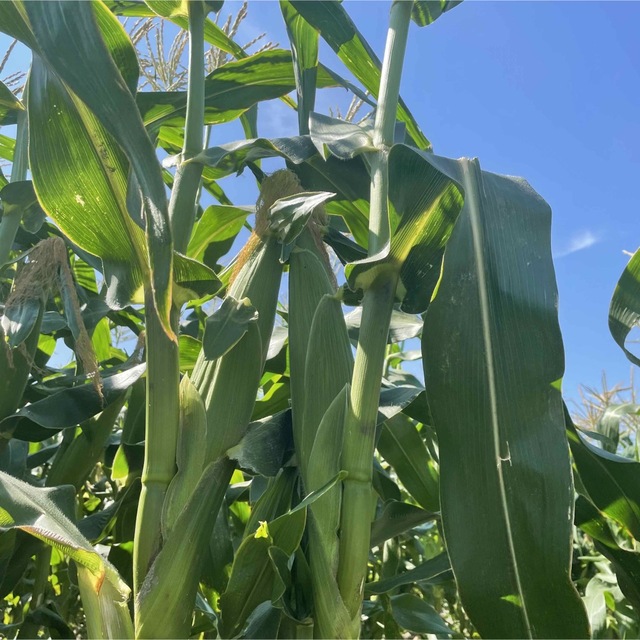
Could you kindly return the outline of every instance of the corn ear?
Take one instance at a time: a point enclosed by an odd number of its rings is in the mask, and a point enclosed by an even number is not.
[[[303,417],[303,426],[300,441],[300,447],[303,470],[305,476],[318,428],[326,412],[336,397],[351,380],[353,368],[353,355],[343,314],[340,299],[327,295],[321,299],[313,318],[305,362],[305,376],[306,396]]]
[[[323,248],[319,247],[313,229],[307,228],[302,232],[289,258],[289,346],[291,399],[294,440],[296,444],[296,451],[301,469],[305,467],[301,446],[304,421],[304,405],[307,392],[305,381],[305,365],[309,340],[314,314],[323,296],[333,294],[336,290]]]
[[[179,432],[176,455],[177,471],[168,488],[163,508],[162,524],[164,538],[168,537],[175,523],[180,512],[194,491],[204,467],[206,440],[206,414],[203,400],[187,374],[180,383],[180,417]]]
[[[184,509],[180,513],[173,528],[162,549],[155,559],[139,592],[136,604],[136,638],[186,638],[190,635],[193,606],[196,596],[200,574],[206,551],[205,546],[215,523],[216,517],[233,473],[234,463],[224,458],[207,466]]]

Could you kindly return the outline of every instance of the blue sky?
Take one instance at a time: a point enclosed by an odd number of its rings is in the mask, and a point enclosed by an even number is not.
[[[640,43],[637,35],[640,22],[640,2],[496,2],[468,0],[428,28],[411,27],[401,93],[439,155],[478,157],[486,170],[525,177],[554,209],[552,237],[560,298],[560,320],[566,348],[565,395],[575,399],[579,383],[597,387],[604,371],[610,383],[629,381],[630,365],[610,336],[607,326],[608,306],[615,284],[628,259],[623,251],[634,251],[640,243],[639,205],[632,188],[640,179]],[[345,6],[373,48],[382,55],[386,35],[389,1],[346,0]],[[241,44],[266,30],[269,39],[285,47],[287,42],[277,1],[251,2],[239,39]],[[261,135],[293,135],[298,127],[295,114],[276,103],[264,107],[259,118]],[[224,186],[240,205],[252,202],[253,180],[249,175]],[[316,109],[323,112],[339,106],[343,113],[348,102],[343,91],[322,91]],[[238,125],[214,128],[215,144],[243,137]],[[345,73],[337,57],[325,46],[321,51],[321,61],[340,73]],[[240,3],[227,1],[222,14],[238,10]],[[0,39],[1,50],[6,49],[7,38]]]
[[[640,179],[640,2],[494,2],[469,0],[426,28],[411,27],[401,93],[437,152],[449,157],[476,156],[486,170],[525,177],[553,208],[552,239],[560,298],[559,312],[566,353],[565,395],[576,399],[579,384],[598,387],[604,371],[610,384],[629,381],[631,366],[608,332],[607,317],[610,298],[628,258],[622,251],[635,251],[640,244],[640,206],[632,188]],[[346,1],[344,5],[373,48],[382,56],[386,32],[389,2]],[[271,40],[286,43],[277,2],[251,3],[247,23],[251,34],[266,30]],[[260,121],[265,133],[291,134],[296,120],[273,107]],[[317,105],[319,111],[344,102],[339,93],[325,92]],[[322,62],[342,73],[338,58],[326,46],[321,52]]]

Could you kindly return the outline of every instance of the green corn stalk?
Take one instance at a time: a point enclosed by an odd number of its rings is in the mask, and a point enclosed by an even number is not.
[[[338,581],[342,597],[352,623],[351,635],[357,638],[369,554],[372,487],[372,465],[375,443],[375,430],[381,381],[390,321],[398,279],[397,271],[393,270],[381,275],[364,294],[363,312],[351,388],[349,410],[347,416],[342,459],[342,468],[349,473],[345,480],[341,515]],[[370,256],[384,249],[389,240],[388,189],[388,148],[392,145],[401,74],[413,3],[396,0],[391,6],[390,23],[382,70],[379,98],[374,127],[374,144],[378,150],[371,157],[371,187],[369,233],[369,251]]]
[[[179,427],[179,352],[177,340],[167,335],[154,308],[151,286],[146,285],[145,306],[147,313],[146,335],[147,355],[147,398],[145,440],[145,460],[142,475],[142,490],[139,503],[134,545],[134,594],[138,591],[154,558],[162,547],[162,515],[165,510],[166,493],[176,471],[176,455]],[[190,47],[188,99],[183,155],[187,157],[202,150],[204,135],[204,26],[207,10],[204,2],[195,1],[187,3],[189,22]],[[171,196],[169,212],[175,249],[185,251],[195,220],[195,203],[199,189],[201,169],[181,166]],[[174,307],[170,318],[173,332],[177,334],[179,311]]]
[[[297,192],[300,186],[294,175],[287,171],[278,171],[264,180],[257,208],[256,228],[240,257],[236,275],[228,289],[228,295],[237,300],[248,298],[258,313],[257,322],[250,324],[246,333],[233,348],[219,358],[209,361],[200,353],[192,374],[193,386],[203,400],[206,419],[206,443],[202,460],[201,451],[185,457],[183,467],[203,464],[205,469],[192,494],[182,490],[170,491],[170,501],[165,506],[165,523],[174,523],[139,593],[136,612],[136,634],[140,638],[185,637],[189,634],[192,609],[201,568],[201,558],[236,464],[225,457],[226,451],[240,441],[250,421],[274,324],[282,272],[281,249],[277,239],[268,233],[268,209],[277,199]]]

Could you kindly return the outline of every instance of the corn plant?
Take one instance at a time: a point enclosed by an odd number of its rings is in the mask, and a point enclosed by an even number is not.
[[[0,352],[0,587],[5,604],[3,634],[28,638],[42,633],[112,638],[209,637],[347,638],[434,634],[439,637],[589,637],[594,585],[588,594],[584,565],[572,566],[571,546],[614,559],[622,606],[640,604],[631,542],[640,534],[634,468],[589,443],[571,421],[560,396],[563,360],[550,247],[550,207],[524,180],[486,172],[477,160],[438,157],[398,92],[410,26],[427,27],[459,3],[452,0],[395,0],[392,4],[382,63],[339,2],[279,0],[291,50],[267,46],[252,55],[234,41],[235,30],[218,26],[221,0],[99,0],[88,2],[13,0],[0,3],[0,30],[32,50],[32,60],[22,97],[0,84],[0,125],[16,125],[15,138],[1,137],[0,152],[11,165],[10,181],[1,176],[0,271],[3,305]],[[157,21],[179,33],[167,75],[156,82],[143,56],[143,80],[134,43],[145,39],[139,23],[129,35],[121,22],[127,17]],[[358,123],[315,112],[316,92],[329,87],[346,87],[371,113]],[[271,99],[291,107],[292,135],[273,139],[259,137],[257,113]],[[230,202],[221,179],[244,171],[255,175],[259,195],[255,206]],[[322,37],[359,84],[353,84],[318,60]],[[240,119],[247,138],[232,142],[218,140],[216,125]],[[74,356],[65,367],[55,347],[64,343]],[[268,157],[282,166],[269,175],[260,164]],[[422,356],[422,372],[404,366]]]

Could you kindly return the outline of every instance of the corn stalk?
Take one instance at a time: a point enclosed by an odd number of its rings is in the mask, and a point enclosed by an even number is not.
[[[363,590],[366,577],[369,551],[372,485],[372,465],[375,443],[375,431],[380,391],[389,327],[398,278],[398,273],[394,270],[382,274],[364,294],[362,320],[350,393],[350,408],[346,419],[342,467],[348,473],[344,486],[340,535],[340,558],[338,577],[340,592],[352,622],[351,631],[352,637],[359,637]],[[369,252],[372,256],[385,248],[389,239],[388,190],[388,151],[392,144],[398,103],[400,80],[413,3],[395,1],[392,6],[375,121],[374,143],[378,150],[372,155],[369,237]]]

